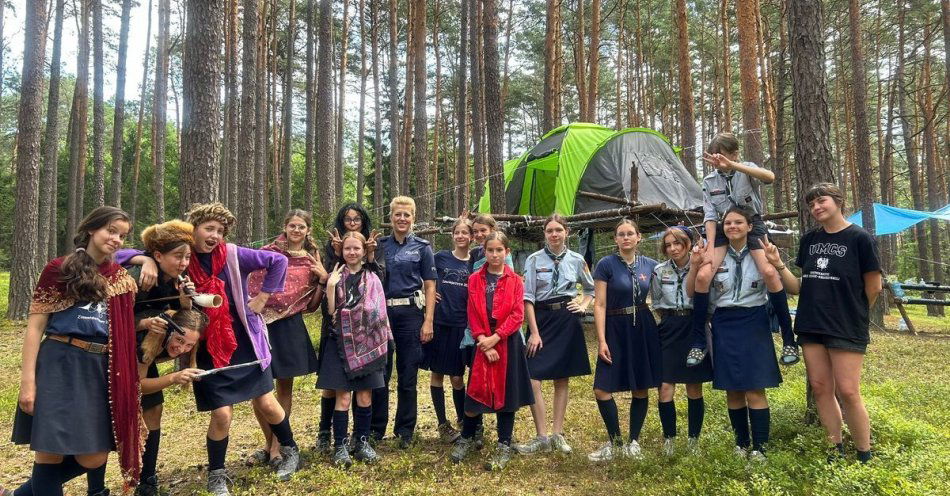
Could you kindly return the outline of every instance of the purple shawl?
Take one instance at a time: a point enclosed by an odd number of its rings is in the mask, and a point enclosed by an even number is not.
[[[350,380],[365,376],[384,367],[387,359],[388,344],[393,338],[387,315],[385,298],[381,282],[376,274],[369,270],[364,270],[359,283],[359,292],[361,296],[358,302],[350,308],[338,307],[335,329],[338,341],[338,350],[342,359],[346,375]],[[349,268],[343,268],[341,282],[336,289],[336,299],[339,305],[345,301],[345,282],[350,274]]]

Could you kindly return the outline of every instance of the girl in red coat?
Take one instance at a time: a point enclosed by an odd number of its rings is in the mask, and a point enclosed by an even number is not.
[[[525,342],[520,330],[524,320],[523,303],[524,289],[522,279],[504,262],[510,252],[507,238],[502,232],[493,232],[486,239],[484,246],[486,263],[469,278],[468,321],[477,346],[469,377],[461,437],[452,453],[454,463],[460,463],[475,446],[474,438],[483,413],[495,413],[497,417],[498,446],[495,454],[485,466],[485,470],[500,470],[511,460],[511,443],[515,413],[522,406],[532,405],[534,401],[525,354]]]

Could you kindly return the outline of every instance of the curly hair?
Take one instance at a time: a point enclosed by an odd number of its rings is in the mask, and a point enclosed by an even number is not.
[[[162,253],[167,253],[177,248],[182,245],[194,245],[194,240],[193,233],[194,229],[194,225],[179,219],[174,219],[163,223],[152,225],[148,227],[141,233],[141,237],[145,251],[150,254],[157,252]]]
[[[203,223],[211,221],[218,221],[223,225],[225,237],[236,221],[234,216],[224,205],[219,202],[205,204],[193,204],[191,208],[186,214],[189,223],[196,227]]]

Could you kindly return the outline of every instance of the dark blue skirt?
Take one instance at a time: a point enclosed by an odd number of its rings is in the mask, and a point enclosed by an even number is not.
[[[608,392],[633,391],[658,387],[662,381],[662,356],[658,330],[653,314],[647,309],[637,309],[635,326],[632,315],[606,316],[605,333],[606,342],[611,354],[612,364],[607,364],[598,357],[593,388]]]
[[[349,379],[346,374],[335,336],[331,333],[323,342],[320,364],[316,385],[317,389],[356,391],[380,388],[385,385],[384,376],[384,370],[380,369],[367,375],[353,379]]]
[[[17,406],[14,420],[12,441],[17,444],[29,444],[32,451],[63,455],[74,455],[107,452],[115,450],[108,391],[108,365],[109,355],[91,353],[66,343],[44,339],[39,348],[36,365],[36,392],[33,415],[28,415]]]
[[[460,348],[460,344],[465,332],[465,327],[454,327],[435,324],[433,338],[430,342],[423,344],[424,359],[421,367],[434,373],[450,376],[462,376],[468,363],[468,352]]]
[[[516,332],[507,338],[507,358],[505,392],[505,402],[501,409],[496,410],[475,400],[466,393],[464,406],[466,412],[480,414],[504,412],[515,412],[522,407],[534,404],[535,400],[529,375],[525,353],[526,349],[521,332]],[[469,383],[471,376],[471,370],[469,376]]]
[[[769,320],[766,305],[755,307],[736,307],[716,308],[712,321],[713,388],[718,390],[737,391],[745,391],[776,387],[782,382],[769,325]]]
[[[589,375],[591,370],[587,348],[580,316],[565,308],[550,310],[535,305],[535,317],[542,343],[542,347],[534,356],[527,359],[528,369],[533,380],[550,380]],[[569,300],[569,297],[556,300],[551,300],[544,303],[555,303]]]
[[[271,346],[272,360],[271,366],[274,378],[283,379],[303,376],[317,372],[318,368],[316,354],[303,318],[304,313],[300,312],[285,318],[275,321],[267,325],[269,341]]]
[[[259,364],[205,376],[193,384],[194,394],[198,411],[211,411],[224,406],[230,406],[259,397],[273,390],[273,378],[270,366],[263,370]],[[237,348],[234,352],[228,365],[234,365],[256,361],[257,357],[247,332],[238,318],[232,318],[232,324],[237,342]],[[196,355],[197,367],[206,370],[214,368],[212,359],[206,348],[206,341],[200,341]]]
[[[658,327],[662,351],[662,379],[664,383],[677,384],[692,384],[708,382],[713,379],[712,363],[710,357],[706,357],[700,365],[693,367],[686,367],[686,356],[692,347],[693,337],[692,331],[693,320],[691,315],[681,316],[671,315],[662,319]]]

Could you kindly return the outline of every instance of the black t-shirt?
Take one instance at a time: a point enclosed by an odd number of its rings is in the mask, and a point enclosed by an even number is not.
[[[500,275],[493,274],[490,272],[486,271],[486,309],[489,322],[493,330],[496,323],[492,317],[493,311],[493,304],[494,296],[498,280],[500,279]]]
[[[863,277],[864,273],[880,271],[880,265],[876,242],[871,234],[854,224],[840,231],[830,234],[819,228],[804,235],[801,240],[796,264],[802,269],[801,289],[794,331],[823,334],[849,339],[864,343],[869,342],[869,303],[866,296]]]

